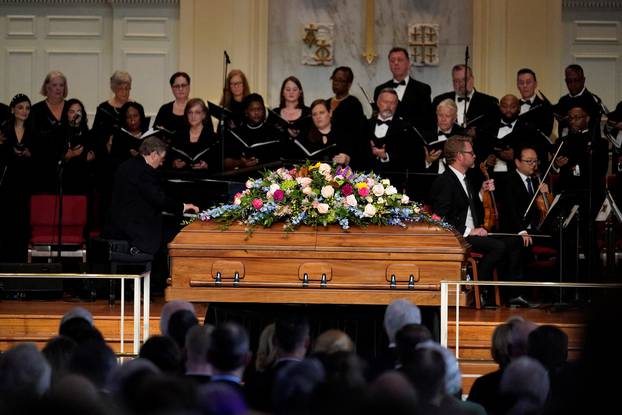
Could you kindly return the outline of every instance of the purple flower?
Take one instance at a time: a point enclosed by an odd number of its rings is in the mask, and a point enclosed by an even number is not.
[[[335,171],[336,175],[341,176],[349,180],[353,178],[354,177],[354,173],[348,164],[347,166],[343,167],[342,166],[338,166]]]

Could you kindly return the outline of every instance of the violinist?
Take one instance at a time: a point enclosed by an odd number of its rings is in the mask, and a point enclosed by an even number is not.
[[[540,185],[539,179],[535,177],[539,162],[536,151],[530,147],[525,147],[516,152],[513,160],[516,169],[499,181],[498,194],[501,211],[499,215],[500,231],[506,233],[521,235],[523,247],[528,247],[534,244],[530,234],[536,230],[540,220],[540,212],[536,203],[532,204],[528,214],[524,215],[536,191],[543,193],[548,193],[548,186],[544,183]]]
[[[436,179],[432,185],[430,196],[433,212],[442,217],[458,231],[472,247],[474,251],[484,255],[479,264],[479,274],[481,280],[492,280],[493,270],[507,257],[508,267],[507,274],[516,275],[516,253],[514,238],[494,238],[489,236],[487,230],[482,227],[483,213],[482,198],[485,191],[495,190],[494,180],[485,180],[479,188],[472,182],[469,170],[475,166],[475,157],[471,138],[466,136],[454,136],[447,140],[444,147],[444,154],[447,161],[448,169]],[[500,274],[499,279],[506,279],[504,274]],[[484,294],[485,302],[489,299]]]

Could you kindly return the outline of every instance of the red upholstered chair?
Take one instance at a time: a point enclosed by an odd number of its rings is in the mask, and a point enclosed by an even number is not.
[[[473,276],[472,274],[473,281],[478,282],[478,276],[477,261],[483,257],[483,254],[471,252],[469,258],[468,256],[467,261],[471,267]],[[480,290],[478,285],[474,285],[475,309],[481,309]],[[500,295],[500,291],[498,286],[494,286],[495,296],[495,304],[497,307],[501,305]],[[493,281],[498,281],[496,269],[493,274]]]
[[[32,257],[50,257],[53,253],[53,247],[57,247],[59,243],[58,226],[59,197],[55,195],[32,195],[31,202],[30,223],[32,232],[28,252],[28,262],[32,262]],[[86,253],[85,240],[83,234],[87,219],[87,196],[67,195],[63,197],[62,216],[62,233],[60,243],[62,249],[61,256],[70,257],[80,257],[86,263]]]

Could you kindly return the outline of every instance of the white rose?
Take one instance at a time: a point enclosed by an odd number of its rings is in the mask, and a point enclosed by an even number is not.
[[[309,186],[312,182],[312,179],[308,177],[298,177],[296,180],[299,185],[304,188],[305,187]]]
[[[385,201],[383,197],[379,197],[377,200],[377,203],[383,205],[381,204],[385,204]]]
[[[385,191],[385,190],[382,184],[377,184],[372,187],[372,193],[376,196],[378,197],[383,195]]]
[[[346,204],[349,206],[353,207],[357,206],[357,202],[356,198],[354,194],[350,194],[352,195],[347,196],[345,200]]]
[[[390,180],[388,179],[382,179],[381,182],[384,186],[389,186],[390,184]]]
[[[254,183],[254,181],[249,179],[249,180],[246,181],[245,185],[247,189],[249,189],[253,187]]]
[[[366,217],[373,217],[376,213],[376,208],[371,204],[367,204],[364,209],[364,211],[363,215]]]
[[[325,198],[331,198],[334,194],[334,188],[331,186],[325,186],[321,188],[321,195]]]
[[[410,199],[409,198],[406,194],[403,194],[401,198],[401,203],[404,204],[408,204]]]
[[[368,195],[365,199],[368,203],[372,203],[373,201],[373,197],[369,196]]]
[[[302,189],[303,194],[308,195],[312,194],[312,192],[313,192],[311,187],[307,186]]]
[[[322,162],[318,168],[318,170],[322,175],[326,175],[330,173],[332,169],[332,168],[329,164],[323,163]]]
[[[275,191],[280,189],[280,186],[277,184],[272,184],[271,186],[270,184],[269,191],[272,195]]]
[[[392,195],[397,193],[397,189],[393,186],[388,186],[385,190],[385,194],[388,195]]]
[[[329,209],[329,205],[325,203],[319,203],[317,206],[317,211],[321,214],[325,214],[327,213]]]

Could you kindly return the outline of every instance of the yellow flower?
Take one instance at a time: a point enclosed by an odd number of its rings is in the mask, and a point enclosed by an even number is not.
[[[356,184],[356,186],[358,189],[368,187],[368,185],[364,182],[360,182]]]
[[[317,163],[309,167],[309,171],[310,170],[318,169],[321,164],[322,163],[318,162]]]

